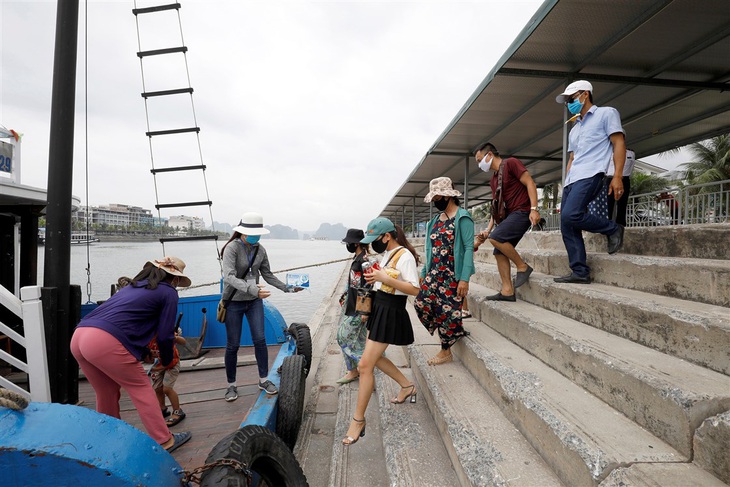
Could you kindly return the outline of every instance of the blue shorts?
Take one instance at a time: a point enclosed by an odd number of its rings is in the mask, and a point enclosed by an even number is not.
[[[529,211],[515,211],[508,214],[506,218],[491,231],[488,238],[495,240],[500,243],[509,243],[516,247],[519,242],[531,225],[529,217]],[[503,254],[496,247],[493,252],[494,255]]]

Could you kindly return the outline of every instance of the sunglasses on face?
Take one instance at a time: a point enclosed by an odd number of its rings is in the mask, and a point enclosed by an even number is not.
[[[565,106],[566,105],[575,101],[585,92],[583,91],[579,91],[565,102]]]

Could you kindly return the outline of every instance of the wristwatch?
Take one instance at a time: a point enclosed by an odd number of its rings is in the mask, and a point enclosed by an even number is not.
[[[537,211],[539,214],[539,210],[537,206],[534,206],[529,209],[532,211]]]

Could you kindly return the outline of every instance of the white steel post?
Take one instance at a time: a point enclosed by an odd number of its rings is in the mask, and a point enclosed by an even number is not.
[[[26,342],[26,350],[28,369],[29,386],[32,401],[39,402],[51,402],[50,381],[49,383],[45,333],[41,297],[41,286],[25,286],[20,291],[22,303],[24,331]]]

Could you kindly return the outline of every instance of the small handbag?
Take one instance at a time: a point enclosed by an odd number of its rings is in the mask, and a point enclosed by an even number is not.
[[[369,287],[355,287],[356,294],[355,308],[357,315],[360,316],[363,322],[367,321],[372,309],[372,304],[375,292]]]
[[[230,302],[233,298],[238,290],[235,287],[234,290],[230,297],[225,301],[222,296],[218,304],[216,318],[218,322],[223,323],[225,322],[227,311],[227,307]],[[249,259],[249,263],[248,267],[244,273],[241,277],[241,279],[245,279],[246,276],[251,268],[254,261],[258,252],[259,247],[257,245],[253,254],[253,258]]]

